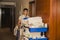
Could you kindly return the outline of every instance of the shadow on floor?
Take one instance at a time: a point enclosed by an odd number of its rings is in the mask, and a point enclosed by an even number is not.
[[[16,40],[13,34],[13,33],[10,32],[9,28],[1,28],[0,31],[0,40]]]

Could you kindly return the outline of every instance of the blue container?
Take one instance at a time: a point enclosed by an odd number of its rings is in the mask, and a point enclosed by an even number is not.
[[[29,38],[29,40],[48,40],[48,38],[40,38],[32,39],[34,38]]]
[[[48,38],[39,38],[41,39],[36,39],[39,40],[48,40]]]
[[[47,28],[29,28],[29,31],[32,32],[47,32]]]
[[[24,19],[23,17],[23,20],[27,20],[28,18],[29,17],[25,17]]]
[[[31,38],[29,38],[29,40],[34,40]]]

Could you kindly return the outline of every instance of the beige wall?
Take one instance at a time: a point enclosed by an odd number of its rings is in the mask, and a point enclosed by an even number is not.
[[[21,0],[21,14],[24,8],[28,8],[29,10],[29,0]]]
[[[29,0],[21,0],[21,4],[23,8],[29,8]]]
[[[19,15],[19,12],[21,8],[21,4],[20,0],[16,0],[16,6],[15,17],[15,26],[17,24]]]

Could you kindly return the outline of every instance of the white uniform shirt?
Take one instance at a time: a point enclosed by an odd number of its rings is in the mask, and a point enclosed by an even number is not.
[[[20,21],[21,19],[22,24],[20,25],[23,25],[24,20],[22,19],[26,17],[24,16],[26,15],[21,15],[19,18]],[[17,25],[14,29],[14,34],[16,37],[18,27]],[[20,29],[20,35],[22,35],[23,29]],[[27,17],[29,17],[29,16],[25,16]]]
[[[27,21],[25,21],[29,19],[24,20],[24,18],[28,17],[27,18],[30,16],[21,15],[19,18],[20,21],[21,19],[21,25],[27,24]]]

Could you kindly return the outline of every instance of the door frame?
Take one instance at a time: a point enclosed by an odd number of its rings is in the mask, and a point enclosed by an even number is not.
[[[17,13],[15,11],[16,6],[13,5],[2,5],[2,6],[0,6],[0,8],[4,8],[5,7],[5,8],[11,8],[12,9],[12,16],[13,16],[12,21],[13,24],[12,24],[12,28],[14,28],[15,27],[15,13]],[[14,12],[13,12],[14,11]],[[14,13],[14,14],[13,14]],[[2,14],[1,15],[2,15]],[[14,21],[13,21],[14,20]]]

